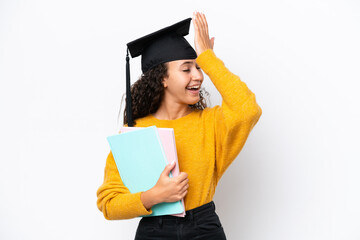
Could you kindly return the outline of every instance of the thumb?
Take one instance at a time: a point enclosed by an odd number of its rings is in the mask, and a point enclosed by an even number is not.
[[[215,37],[212,37],[210,40],[211,45],[211,49],[213,49]]]
[[[170,172],[175,166],[176,164],[174,160],[172,163],[168,164],[165,168],[163,172],[164,175],[168,176],[170,173]]]

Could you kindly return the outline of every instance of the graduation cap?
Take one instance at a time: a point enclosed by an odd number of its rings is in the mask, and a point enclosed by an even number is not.
[[[142,55],[141,64],[142,72],[144,73],[162,63],[178,60],[187,59],[196,59],[197,55],[195,51],[183,36],[188,36],[191,18],[186,19],[181,21],[168,27],[162,29],[133,41],[127,44],[126,69],[126,92],[127,118],[128,126],[133,126],[130,84],[130,76],[129,55],[129,51],[132,58]]]

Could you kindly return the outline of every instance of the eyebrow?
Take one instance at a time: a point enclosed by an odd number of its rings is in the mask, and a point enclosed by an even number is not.
[[[199,67],[197,63],[192,61],[186,61],[182,63],[182,65],[181,63],[179,67],[181,67],[188,64],[192,65],[195,64],[195,67],[199,68],[197,67]]]
[[[188,64],[193,64],[193,62],[191,61],[187,61],[183,62],[180,66],[182,66]]]

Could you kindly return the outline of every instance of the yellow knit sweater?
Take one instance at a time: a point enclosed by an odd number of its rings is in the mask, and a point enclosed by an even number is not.
[[[195,111],[181,118],[174,120],[160,120],[151,115],[136,120],[136,127],[146,127],[155,125],[160,128],[174,128],[180,171],[188,173],[189,185],[188,192],[184,199],[185,209],[190,210],[212,201],[216,187],[221,177],[242,149],[250,132],[260,118],[262,111],[257,103],[254,95],[240,78],[229,71],[220,59],[216,57],[213,51],[209,49],[198,56],[196,62],[209,77],[223,98],[222,105]],[[106,161],[104,181],[97,192],[97,206],[103,213],[105,218],[110,220],[119,219],[128,219],[152,213],[151,208],[149,211],[144,207],[140,198],[141,192],[131,193],[124,185],[118,172],[111,150]]]

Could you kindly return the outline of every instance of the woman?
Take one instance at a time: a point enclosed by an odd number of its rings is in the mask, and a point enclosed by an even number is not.
[[[174,167],[174,163],[166,166],[155,186],[149,190],[144,192],[132,193],[125,187],[118,172],[111,151],[106,162],[104,183],[97,192],[98,200],[98,207],[103,213],[106,219],[126,219],[152,214],[151,207],[156,204],[163,202],[174,202],[184,198],[186,217],[166,216],[144,217],[140,220],[135,239],[207,239],[226,239],[223,227],[215,211],[215,205],[212,200],[217,184],[226,170],[242,149],[249,134],[262,114],[262,110],[256,102],[255,96],[241,80],[227,69],[222,62],[213,52],[214,38],[209,39],[208,28],[205,15],[201,13],[194,13],[193,20],[195,31],[195,45],[196,53],[183,37],[176,37],[169,51],[165,42],[169,42],[170,37],[158,37],[164,35],[164,31],[156,33],[155,41],[153,34],[135,43],[153,41],[152,45],[144,47],[128,45],[133,57],[142,53],[142,66],[144,74],[132,87],[132,112],[127,112],[126,115],[133,114],[134,122],[129,116],[125,116],[125,123],[139,127],[146,127],[154,125],[161,128],[174,128],[180,171],[180,175],[169,179],[169,173]],[[223,98],[222,105],[211,108],[207,108],[200,93],[200,88],[203,81],[203,74],[201,69],[207,74],[218,90]],[[177,32],[185,27],[178,27],[177,30],[171,29],[171,32]],[[159,53],[158,49],[166,49],[163,54]],[[153,57],[155,51],[159,56]],[[159,60],[154,64],[154,58]]]

